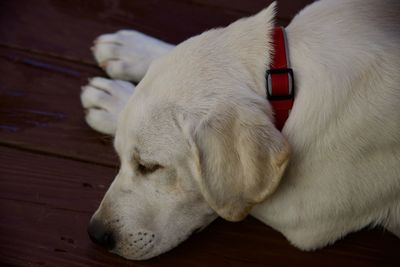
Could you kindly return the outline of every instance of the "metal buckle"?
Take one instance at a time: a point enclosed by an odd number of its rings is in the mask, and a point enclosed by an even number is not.
[[[266,72],[266,91],[268,100],[284,100],[293,99],[294,97],[294,85],[293,70],[290,68],[280,68],[278,69],[268,69]],[[289,93],[284,95],[273,95],[272,92],[272,85],[271,76],[275,74],[286,74],[288,75],[289,83]]]

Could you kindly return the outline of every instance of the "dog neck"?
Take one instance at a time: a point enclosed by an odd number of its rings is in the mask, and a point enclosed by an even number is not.
[[[266,95],[274,111],[275,123],[277,129],[281,130],[289,116],[290,111],[293,105],[294,99],[294,83],[293,72],[290,66],[287,42],[284,27],[276,27],[273,31],[273,53],[270,66],[266,73]]]

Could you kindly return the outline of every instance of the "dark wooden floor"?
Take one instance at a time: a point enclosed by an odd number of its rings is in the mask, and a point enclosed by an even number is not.
[[[282,235],[251,218],[236,224],[218,220],[205,230],[169,253],[147,262],[131,262],[106,252],[92,244],[86,235],[86,226],[92,213],[96,208],[117,170],[117,160],[110,143],[111,139],[91,130],[84,122],[84,114],[79,101],[80,87],[86,83],[88,77],[104,74],[94,63],[89,50],[92,40],[101,33],[111,32],[124,28],[133,28],[173,43],[179,42],[212,27],[225,25],[241,17],[254,13],[267,5],[270,0],[217,0],[119,0],[112,1],[46,0],[35,1],[21,0],[2,0],[0,4],[0,266],[226,266],[400,266],[400,241],[390,234],[378,229],[363,231],[349,236],[330,247],[311,253],[302,252],[290,246]],[[278,23],[286,25],[295,13],[310,0],[297,1],[281,0]]]

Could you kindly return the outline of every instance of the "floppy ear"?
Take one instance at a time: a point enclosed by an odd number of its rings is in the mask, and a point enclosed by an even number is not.
[[[229,221],[237,221],[243,219],[254,205],[261,202],[275,191],[280,181],[289,160],[289,146],[282,135],[271,122],[270,110],[266,108],[267,104],[262,100],[250,100],[245,102],[242,98],[241,103],[234,104],[229,107],[219,107],[219,112],[215,111],[198,126],[193,135],[193,141],[194,151],[197,168],[195,176],[200,188],[201,192],[208,203],[220,216]]]

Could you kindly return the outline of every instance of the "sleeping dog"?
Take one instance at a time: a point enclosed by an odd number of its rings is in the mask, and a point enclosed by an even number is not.
[[[396,0],[322,0],[307,7],[298,14],[286,29],[289,59],[296,80],[294,102],[282,131],[273,124],[276,112],[266,97],[266,72],[274,54],[273,38],[275,2],[254,16],[239,20],[224,28],[213,29],[175,46],[134,31],[125,31],[99,36],[93,49],[96,60],[114,80],[95,77],[83,89],[81,100],[87,112],[86,121],[95,130],[115,136],[114,144],[121,162],[121,168],[91,220],[88,230],[91,239],[127,259],[144,260],[172,249],[196,231],[205,227],[219,216],[230,221],[240,221],[249,214],[280,232],[295,246],[303,250],[314,250],[332,243],[350,233],[371,225],[381,225],[400,238],[400,2]],[[126,80],[140,82],[136,87]]]

